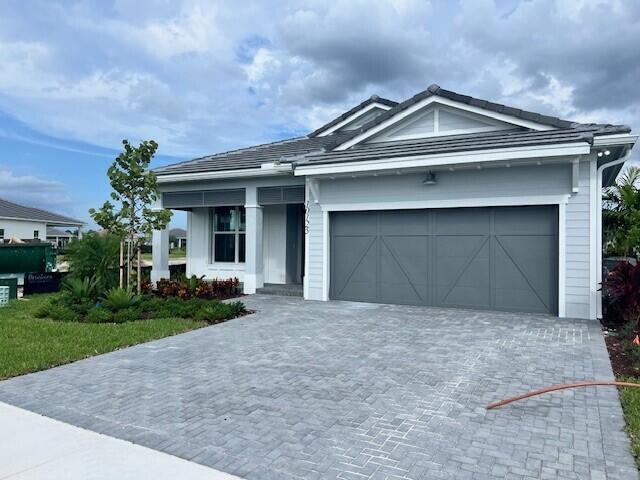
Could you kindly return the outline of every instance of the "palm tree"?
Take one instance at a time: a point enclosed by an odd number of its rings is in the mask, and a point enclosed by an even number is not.
[[[640,167],[629,167],[614,185],[604,190],[603,221],[604,245],[607,255],[629,256],[637,257],[640,253]]]

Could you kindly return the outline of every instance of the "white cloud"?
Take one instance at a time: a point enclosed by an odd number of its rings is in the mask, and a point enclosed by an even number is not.
[[[257,84],[262,83],[268,73],[276,71],[281,65],[281,63],[272,51],[266,48],[259,48],[257,51],[251,63],[244,67],[248,80],[252,84]],[[266,84],[266,88],[270,88],[270,85]]]
[[[41,133],[118,149],[121,139],[155,138],[160,144],[160,153],[182,156],[206,154],[314,129],[374,93],[401,101],[434,82],[452,90],[548,114],[638,124],[640,63],[640,50],[628,47],[640,42],[640,9],[632,2],[585,0],[578,2],[552,2],[545,0],[514,2],[508,12],[492,0],[459,3],[400,0],[369,2],[363,0],[244,2],[212,2],[205,0],[184,0],[180,2],[116,0],[111,4],[42,2],[39,15],[34,17],[27,6],[0,7],[0,109]],[[601,27],[606,13],[614,29]]]
[[[68,194],[67,186],[61,182],[45,179],[30,175],[17,175],[7,168],[0,165],[0,196],[5,199],[11,201],[24,205],[51,210],[55,210],[62,213],[70,210],[72,202]]]

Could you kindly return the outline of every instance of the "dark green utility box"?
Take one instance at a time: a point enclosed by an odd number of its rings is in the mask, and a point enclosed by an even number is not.
[[[56,265],[56,254],[51,243],[43,243],[3,244],[0,245],[0,274],[17,274],[29,272],[36,272],[40,273],[49,272],[55,269]]]
[[[18,278],[0,278],[0,287],[4,286],[8,286],[9,288],[9,298],[12,299],[16,299],[17,297]]]

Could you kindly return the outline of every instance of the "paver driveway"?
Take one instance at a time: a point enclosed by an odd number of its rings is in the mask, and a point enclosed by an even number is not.
[[[329,478],[353,479],[494,478],[636,478],[616,391],[609,387],[595,387],[547,395],[488,412],[483,408],[488,402],[546,385],[577,380],[613,378],[598,323],[541,316],[335,302],[318,304],[293,298],[253,296],[246,301],[258,313],[228,323],[172,337],[0,383],[0,399],[67,422],[164,451],[250,479]]]

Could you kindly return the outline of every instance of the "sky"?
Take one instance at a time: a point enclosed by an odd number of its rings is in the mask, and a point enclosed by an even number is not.
[[[154,166],[307,133],[374,94],[400,102],[435,82],[445,89],[575,121],[623,123],[640,132],[640,2],[635,0],[529,0],[423,1],[413,0],[251,1],[175,0],[1,0],[0,5],[0,196],[26,205],[44,208],[89,222],[88,208],[100,206],[108,197],[109,187],[105,172],[126,138],[132,142],[153,139],[160,143]],[[184,228],[185,215],[177,214],[172,223]],[[633,153],[633,162],[640,160],[640,152]]]

